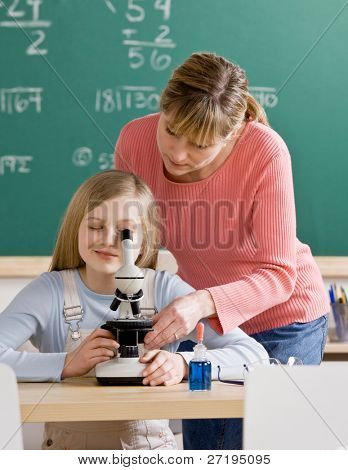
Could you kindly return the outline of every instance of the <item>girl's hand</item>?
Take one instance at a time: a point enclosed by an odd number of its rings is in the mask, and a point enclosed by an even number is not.
[[[153,317],[153,331],[148,333],[145,337],[144,342],[146,349],[156,349],[160,348],[166,344],[173,342],[189,334],[196,326],[199,321],[203,318],[216,315],[216,310],[214,302],[209,292],[205,290],[200,290],[174,300],[157,315]]]
[[[180,383],[183,378],[187,377],[188,371],[188,367],[183,357],[179,354],[174,354],[166,351],[158,350],[152,350],[144,354],[139,360],[142,363],[151,363],[143,370],[143,384],[153,386],[162,384],[167,385],[174,385]]]
[[[82,342],[80,346],[66,355],[64,368],[61,377],[63,379],[70,377],[81,376],[90,371],[96,364],[107,361],[115,356],[120,345],[114,340],[114,338],[110,331],[98,328]]]

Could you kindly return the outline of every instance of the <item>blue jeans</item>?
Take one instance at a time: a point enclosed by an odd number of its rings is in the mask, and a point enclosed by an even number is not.
[[[307,323],[293,323],[284,327],[276,328],[258,333],[251,336],[265,347],[270,357],[276,358],[282,363],[286,363],[290,356],[294,356],[302,360],[303,364],[320,364],[322,358],[327,335],[328,321],[328,315],[324,315],[318,319]],[[243,419],[197,419],[183,420],[183,441],[185,450],[237,450],[242,448]],[[181,346],[185,345],[186,341]]]

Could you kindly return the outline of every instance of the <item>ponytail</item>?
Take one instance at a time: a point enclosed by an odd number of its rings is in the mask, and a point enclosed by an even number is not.
[[[269,124],[266,113],[264,109],[254,97],[249,93],[247,95],[247,109],[245,115],[245,119],[248,120],[254,120],[263,124],[267,126],[269,126]]]

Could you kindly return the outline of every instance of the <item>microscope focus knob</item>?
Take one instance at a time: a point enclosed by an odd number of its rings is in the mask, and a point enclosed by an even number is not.
[[[123,358],[135,358],[139,357],[139,353],[138,346],[134,346],[121,345],[120,350],[120,357]]]

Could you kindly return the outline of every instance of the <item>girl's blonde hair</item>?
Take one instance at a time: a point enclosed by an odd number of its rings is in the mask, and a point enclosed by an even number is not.
[[[78,268],[86,265],[79,253],[78,244],[78,234],[81,221],[86,214],[104,202],[115,197],[129,197],[131,202],[135,201],[140,206],[143,232],[143,240],[139,255],[136,263],[138,267],[155,269],[157,262],[158,251],[160,243],[157,214],[152,193],[146,184],[134,174],[116,170],[108,170],[92,176],[79,187],[73,196],[66,210],[57,238],[49,271]]]
[[[174,70],[173,74],[161,96],[160,105],[160,110],[170,115],[170,121],[171,131],[178,135],[183,135],[196,145],[205,146],[219,142],[227,137],[241,126],[244,120],[255,120],[269,126],[266,114],[263,108],[248,91],[248,81],[243,69],[220,56],[210,53],[193,53],[184,63]]]

